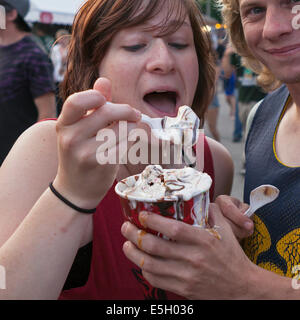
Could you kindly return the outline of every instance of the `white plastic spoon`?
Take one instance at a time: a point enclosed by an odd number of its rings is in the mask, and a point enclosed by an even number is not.
[[[159,139],[164,140],[171,140],[175,143],[182,144],[182,137],[183,131],[188,129],[192,135],[190,140],[193,146],[197,141],[197,129],[199,129],[199,125],[200,121],[197,115],[193,111],[189,106],[183,106],[179,108],[177,117],[168,117],[166,116],[162,118],[151,118],[143,113],[140,121],[145,123],[150,126],[154,135]]]
[[[279,193],[279,189],[272,185],[262,185],[258,187],[251,191],[250,196],[250,205],[249,209],[243,214],[250,218],[258,209],[269,203],[273,201],[278,197]]]

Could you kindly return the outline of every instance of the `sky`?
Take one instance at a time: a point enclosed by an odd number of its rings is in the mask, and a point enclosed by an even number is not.
[[[43,11],[54,12],[64,12],[73,13],[75,14],[79,8],[86,0],[30,0],[30,1]]]

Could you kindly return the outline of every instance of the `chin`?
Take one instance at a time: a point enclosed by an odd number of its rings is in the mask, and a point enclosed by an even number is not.
[[[295,84],[299,84],[300,82],[300,72],[295,74],[296,73],[292,74],[294,73],[292,72],[288,73],[281,73],[280,75],[276,76],[282,83],[289,85]]]

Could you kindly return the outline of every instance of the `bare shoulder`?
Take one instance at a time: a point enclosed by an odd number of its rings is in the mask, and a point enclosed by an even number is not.
[[[1,176],[14,165],[14,169],[21,168],[24,170],[25,168],[30,169],[33,164],[36,171],[41,166],[47,165],[51,169],[54,162],[57,166],[57,153],[56,149],[57,145],[56,138],[56,121],[52,120],[48,120],[36,124],[27,129],[18,139],[11,150],[0,169],[0,174]]]
[[[214,168],[215,178],[215,186],[214,199],[219,195],[224,194],[230,194],[233,182],[234,166],[232,158],[229,152],[225,146],[218,142],[208,137],[207,136],[207,140],[212,154]]]
[[[47,189],[49,182],[53,180],[56,174],[58,162],[57,157],[56,128],[56,121],[49,120],[35,124],[24,132],[18,139],[0,168],[0,225],[7,225],[7,229],[0,231],[0,246],[16,228],[21,222],[43,192]]]

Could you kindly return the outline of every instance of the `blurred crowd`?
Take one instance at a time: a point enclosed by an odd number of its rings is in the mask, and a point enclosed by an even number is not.
[[[70,39],[70,31],[68,27],[48,25],[37,23],[33,26],[32,35],[33,38],[39,46],[51,60],[54,69],[53,74],[53,80],[55,84],[56,92],[55,90],[56,100],[56,112],[57,116],[60,114],[62,106],[62,101],[59,94],[59,84],[63,81],[65,72],[66,71],[67,61],[68,47]]]
[[[29,10],[30,2],[26,0],[21,1],[11,0],[0,0],[0,6],[5,9],[5,28],[0,29],[0,107],[1,111],[0,124],[0,136],[1,140],[0,157],[0,166],[16,140],[25,130],[38,121],[49,118],[57,118],[61,112],[62,104],[59,92],[60,85],[64,78],[67,64],[68,47],[70,39],[70,26],[36,23],[29,25],[24,18]]]

